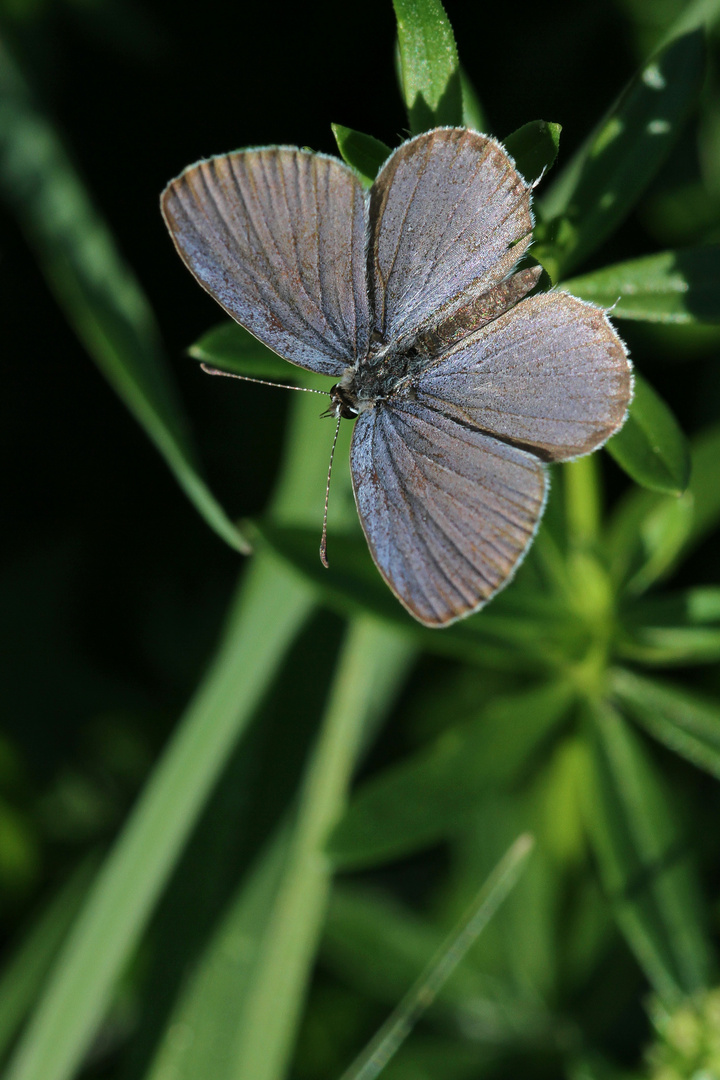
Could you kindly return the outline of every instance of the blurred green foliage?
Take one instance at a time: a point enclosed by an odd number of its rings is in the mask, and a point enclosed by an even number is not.
[[[392,98],[392,7],[380,0],[362,15],[319,6],[308,28],[298,16],[206,10],[152,2],[0,2],[0,187],[8,214],[0,233],[9,361],[4,430],[10,458],[1,680],[5,701],[0,749],[0,927],[6,948],[0,979],[0,1054],[8,1080],[271,1080],[339,1077],[410,988],[391,1046],[421,1021],[382,1074],[390,1077],[702,1080],[717,1075],[720,720],[720,467],[720,131],[717,2],[572,4],[480,15],[431,0],[395,0],[400,99]],[[527,179],[538,180],[535,256],[553,282],[613,310],[637,367],[636,394],[627,423],[602,454],[553,469],[551,500],[534,546],[512,585],[480,614],[443,632],[425,630],[407,617],[380,580],[360,536],[346,469],[336,466],[330,513],[330,573],[316,557],[330,435],[310,394],[283,404],[268,391],[197,377],[192,364],[168,364],[181,350],[225,370],[322,386],[271,355],[238,326],[222,322],[176,263],[158,217],[156,193],[189,160],[236,146],[286,141],[337,151],[369,181],[400,136],[402,99],[410,132],[438,123],[481,123],[505,141]],[[505,896],[491,871],[519,835],[537,841],[519,882],[481,934],[471,899]],[[134,429],[81,358],[83,347],[137,420]],[[342,41],[336,69],[310,63],[304,51]],[[234,588],[238,554],[251,539],[255,549]],[[141,438],[142,427],[171,469],[163,472]],[[347,1077],[376,1075],[362,1057]]]

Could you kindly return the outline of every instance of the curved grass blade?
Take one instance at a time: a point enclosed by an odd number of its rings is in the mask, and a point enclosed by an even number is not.
[[[463,107],[459,61],[453,31],[440,0],[393,0],[397,23],[401,90],[407,111],[412,136],[441,125],[456,126],[463,124]]]
[[[17,215],[55,295],[91,356],[162,454],[183,490],[211,527],[233,548],[247,554],[249,546],[211,493],[198,470],[186,428],[186,421],[165,364],[152,311],[134,276],[120,258],[107,227],[95,211],[54,129],[33,103],[29,89],[5,48],[0,44],[0,181],[4,196]]]
[[[515,161],[517,167],[527,183],[532,184],[539,180],[552,166],[558,154],[560,137],[562,128],[560,124],[547,122],[539,120],[525,124],[502,140],[504,146]]]
[[[620,714],[608,704],[588,706],[588,746],[591,754],[592,780],[586,803],[587,830],[593,842],[603,882],[625,937],[657,994],[669,1008],[709,984],[713,952],[707,937],[698,884],[688,858],[688,843],[673,815],[671,798],[638,738]]]
[[[697,100],[703,82],[704,64],[704,39],[702,31],[695,31],[674,40],[650,60],[632,81],[614,106],[539,202],[542,217],[548,223],[546,236],[540,236],[536,256],[557,280],[593,252],[628,214],[667,156],[683,124]]]
[[[602,268],[590,274],[563,282],[563,288],[574,295],[611,310],[614,318],[679,325],[715,323],[720,322],[720,244],[712,244],[678,251],[668,251]]]
[[[532,837],[526,834],[519,837],[501,860],[479,892],[469,910],[429,964],[367,1047],[343,1074],[340,1080],[374,1080],[397,1051],[421,1016],[434,1000],[441,988],[463,959],[487,924],[517,883],[524,870],[534,843]]]
[[[392,152],[391,148],[378,139],[338,124],[332,124],[331,127],[340,153],[344,161],[358,173],[366,186],[371,186],[382,165]]]
[[[644,677],[624,669],[618,669],[612,675],[612,691],[628,712],[655,738],[699,768],[720,779],[720,703],[700,696],[685,689]]]
[[[686,490],[690,479],[691,461],[690,449],[686,439],[670,409],[645,379],[636,372],[634,379],[634,394],[627,419],[621,430],[608,441],[605,448],[626,473],[639,484],[652,490],[678,496]]]

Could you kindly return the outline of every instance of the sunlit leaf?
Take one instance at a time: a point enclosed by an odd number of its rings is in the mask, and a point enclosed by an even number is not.
[[[373,137],[344,126],[335,123],[331,125],[339,151],[344,161],[354,169],[361,177],[367,186],[371,185],[383,164],[392,152],[391,148],[379,140]]]
[[[720,702],[705,698],[684,688],[645,677],[624,669],[613,672],[612,690],[627,712],[647,729],[651,735],[700,768],[720,779]]]
[[[712,952],[705,934],[698,884],[688,858],[688,852],[682,828],[673,814],[671,797],[640,740],[620,714],[608,705],[588,707],[588,742],[593,768],[593,781],[586,800],[587,828],[592,839],[604,885],[626,939],[658,995],[670,1007],[707,985],[711,976]]]
[[[541,215],[548,224],[547,233],[541,237],[537,258],[545,265],[554,264],[553,280],[557,280],[594,251],[628,214],[667,156],[698,97],[703,82],[704,62],[704,40],[702,31],[695,31],[673,41],[647,63],[633,80],[602,122],[540,200]]]
[[[412,135],[440,125],[461,125],[463,121],[463,106],[459,62],[453,31],[440,0],[393,0],[397,23],[401,87]]]
[[[606,267],[584,276],[573,278],[562,283],[564,289],[576,296],[612,310],[612,317],[663,323],[714,323],[720,321],[720,245],[715,244],[683,250],[668,251]]]
[[[635,373],[633,398],[625,425],[606,443],[606,449],[632,479],[651,490],[679,495],[686,490],[690,476],[691,458],[689,445],[669,407],[639,374]]]
[[[517,168],[528,184],[532,184],[551,168],[558,154],[562,125],[539,120],[525,124],[502,140],[504,146],[515,161]]]

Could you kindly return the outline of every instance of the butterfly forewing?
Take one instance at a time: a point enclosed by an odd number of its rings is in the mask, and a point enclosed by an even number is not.
[[[533,295],[459,343],[420,374],[414,388],[419,400],[443,410],[490,434],[536,453],[545,460],[562,460],[589,452],[604,442],[623,422],[631,395],[631,374],[624,346],[603,311],[563,292]]]
[[[368,271],[374,330],[386,342],[400,341],[428,323],[438,311],[470,290],[480,294],[507,275],[529,244],[532,225],[530,190],[513,166],[507,154],[493,139],[465,129],[437,129],[406,142],[390,157],[374,183],[370,194],[370,245],[368,255]]]
[[[366,273],[366,213],[363,189],[352,171],[337,160],[291,148],[271,148],[238,152],[201,162],[186,170],[166,188],[162,200],[163,214],[180,256],[203,287],[243,326],[285,359],[316,372],[336,376],[368,349],[369,327]]]
[[[412,615],[429,626],[443,626],[477,609],[508,581],[530,543],[543,509],[545,486],[544,468],[535,457],[487,436],[419,402],[401,400],[396,407],[380,406],[359,416],[354,432],[351,453],[352,477],[360,519],[375,562],[392,590]]]

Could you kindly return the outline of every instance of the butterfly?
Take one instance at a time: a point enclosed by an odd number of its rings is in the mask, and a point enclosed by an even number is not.
[[[465,128],[438,128],[405,141],[388,158],[367,194],[353,169],[333,157],[284,146],[244,150],[198,162],[170,183],[162,194],[162,212],[178,252],[199,283],[231,316],[277,354],[297,366],[333,378],[329,413],[355,421],[349,461],[357,510],[373,558],[386,583],[411,615],[429,627],[443,627],[478,610],[509,581],[532,541],[543,512],[547,488],[545,463],[571,459],[596,449],[622,426],[632,394],[631,367],[623,344],[604,311],[561,291],[534,293],[542,268],[515,269],[532,240],[531,189],[497,140]]]

